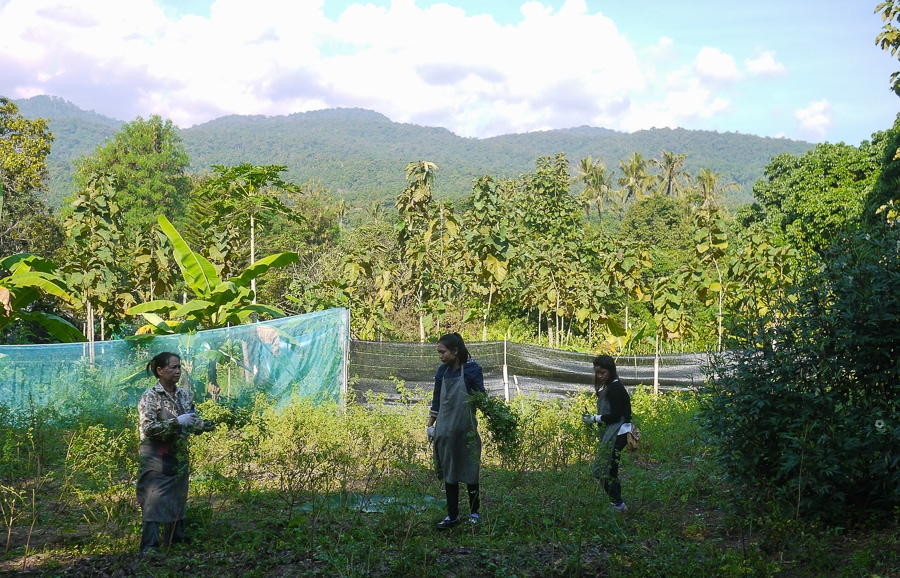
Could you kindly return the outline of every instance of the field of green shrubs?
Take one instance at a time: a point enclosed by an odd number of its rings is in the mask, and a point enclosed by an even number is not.
[[[615,513],[590,471],[597,435],[580,421],[581,412],[592,403],[587,394],[553,402],[521,397],[511,403],[520,421],[518,451],[501,453],[482,420],[485,451],[481,479],[483,525],[438,533],[434,525],[444,515],[443,488],[432,472],[424,425],[427,414],[424,392],[404,392],[405,405],[387,405],[378,399],[350,400],[346,407],[299,401],[277,412],[261,399],[250,409],[203,403],[198,411],[220,427],[192,439],[191,497],[187,522],[191,541],[164,552],[138,555],[140,514],[135,497],[138,440],[135,408],[113,408],[63,419],[47,408],[24,413],[0,412],[0,497],[4,550],[0,572],[31,576],[244,576],[441,577],[716,576],[900,576],[900,543],[895,518],[892,527],[827,528],[746,507],[740,492],[719,474],[712,451],[693,420],[700,400],[691,392],[655,395],[639,388],[632,398],[635,421],[643,433],[641,450],[625,455],[620,472],[628,512]]]

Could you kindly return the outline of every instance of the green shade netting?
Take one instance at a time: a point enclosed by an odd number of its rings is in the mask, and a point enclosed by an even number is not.
[[[349,333],[349,311],[338,308],[304,315],[184,335],[158,336],[147,342],[124,341],[42,345],[0,346],[0,404],[14,411],[35,407],[52,407],[61,413],[121,404],[136,405],[141,394],[155,382],[144,371],[147,362],[158,352],[169,351],[181,356],[183,369],[182,386],[192,388],[197,402],[215,395],[248,404],[261,394],[269,396],[277,406],[284,406],[296,397],[340,401],[346,391],[346,369]]]

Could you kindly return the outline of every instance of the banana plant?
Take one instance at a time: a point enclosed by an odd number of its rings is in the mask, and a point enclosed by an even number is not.
[[[76,342],[85,340],[85,336],[73,325],[61,317],[45,312],[32,310],[32,306],[44,295],[50,295],[67,302],[72,302],[68,286],[58,274],[56,265],[50,260],[27,253],[21,253],[4,258],[0,263],[0,271],[9,271],[9,275],[0,279],[0,331],[17,321],[28,321],[37,323],[46,329],[50,335],[62,342]]]
[[[284,266],[299,262],[299,256],[293,252],[286,252],[270,255],[255,262],[238,275],[226,280],[221,279],[208,259],[193,251],[164,215],[158,218],[160,230],[166,235],[173,249],[173,255],[187,287],[195,297],[183,304],[170,300],[154,300],[131,307],[127,313],[131,315],[141,315],[147,323],[142,327],[132,339],[139,339],[145,336],[187,333],[198,330],[224,327],[228,324],[242,324],[254,313],[282,317],[285,313],[277,307],[254,303],[252,282],[271,268]]]

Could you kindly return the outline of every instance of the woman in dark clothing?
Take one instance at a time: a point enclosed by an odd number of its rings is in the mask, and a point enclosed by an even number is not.
[[[192,392],[177,386],[181,376],[181,359],[176,353],[164,352],[155,356],[146,366],[147,374],[157,378],[157,383],[143,394],[138,404],[139,417],[140,463],[137,485],[137,498],[142,510],[141,552],[158,549],[160,545],[160,524],[164,525],[162,543],[164,547],[184,540],[184,523],[189,481],[189,466],[187,436],[191,433],[197,434],[213,429],[213,424],[199,419],[195,413]]]
[[[600,428],[605,428],[600,442],[592,469],[593,477],[603,480],[604,488],[611,500],[611,505],[619,512],[627,511],[627,506],[621,496],[621,487],[618,475],[619,462],[621,453],[627,444],[627,433],[631,431],[632,423],[630,396],[619,380],[613,358],[602,354],[593,360],[594,374],[594,387],[597,398],[597,415],[585,414],[582,418],[585,424],[602,424]]]
[[[449,529],[459,524],[459,483],[464,482],[467,487],[470,510],[470,523],[478,525],[480,521],[479,477],[482,443],[478,433],[475,409],[469,403],[468,397],[475,392],[485,392],[482,367],[472,359],[459,333],[443,335],[436,346],[442,363],[436,372],[432,406],[426,425],[429,440],[433,441],[436,475],[445,482],[448,515],[436,525],[439,530]]]

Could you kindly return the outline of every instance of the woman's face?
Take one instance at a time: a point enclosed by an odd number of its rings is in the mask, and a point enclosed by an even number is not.
[[[449,366],[454,367],[458,364],[457,361],[457,357],[458,349],[451,350],[446,347],[443,343],[438,343],[437,347],[437,351],[439,356],[442,363]]]
[[[181,362],[179,358],[175,356],[171,356],[168,360],[167,364],[156,369],[159,382],[165,387],[170,389],[176,385],[180,379],[182,370],[181,366]]]
[[[599,366],[595,366],[594,371],[597,384],[602,386],[606,384],[610,376],[610,372],[606,369]]]

